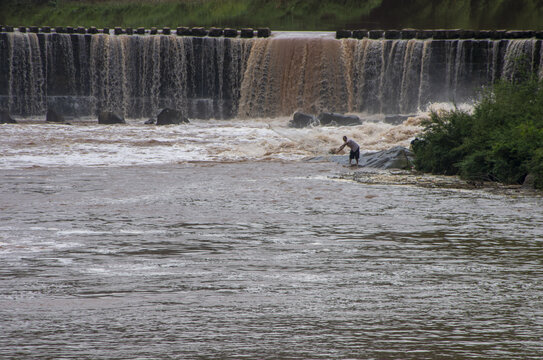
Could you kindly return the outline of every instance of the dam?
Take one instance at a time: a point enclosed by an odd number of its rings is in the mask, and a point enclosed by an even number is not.
[[[153,35],[138,31],[103,33],[95,31],[49,32],[25,31],[5,31],[0,33],[0,108],[18,116],[41,116],[50,108],[69,116],[90,116],[102,111],[112,111],[131,118],[153,117],[161,108],[168,107],[183,110],[190,119],[219,119],[290,116],[294,111],[384,114],[406,114],[425,109],[427,105],[436,102],[473,102],[481,88],[503,78],[512,78],[522,69],[542,75],[541,40],[538,33],[509,34],[457,32],[433,31],[420,32],[411,36],[406,32],[383,32],[315,33],[274,33],[271,37],[181,36],[165,31]]]

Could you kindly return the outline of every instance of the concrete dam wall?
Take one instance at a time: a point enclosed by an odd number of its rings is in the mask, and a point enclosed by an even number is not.
[[[411,113],[433,102],[462,102],[474,99],[481,87],[502,78],[512,78],[521,66],[541,76],[543,62],[540,35],[535,32],[472,33],[426,31],[420,32],[349,32],[326,36],[300,36],[295,33],[260,37],[244,36],[212,36],[209,31],[196,36],[177,36],[170,32],[120,31],[115,32],[75,31],[70,32],[6,31],[0,33],[0,109],[21,116],[43,115],[50,107],[66,115],[79,116],[94,115],[101,111],[113,111],[128,117],[146,117],[155,115],[162,107],[181,109],[191,118],[233,118],[289,116],[296,111],[311,112],[358,112],[392,114]]]

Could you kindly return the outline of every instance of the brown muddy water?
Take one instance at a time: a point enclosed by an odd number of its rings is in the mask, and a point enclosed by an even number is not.
[[[490,192],[478,189],[428,188],[414,184],[362,183],[346,180],[345,169],[333,163],[310,163],[294,160],[149,164],[104,166],[44,165],[37,149],[33,167],[5,166],[0,173],[0,359],[533,359],[543,357],[543,199],[535,194]],[[26,156],[16,152],[31,151],[12,147],[10,156]],[[107,143],[100,148],[107,154]]]

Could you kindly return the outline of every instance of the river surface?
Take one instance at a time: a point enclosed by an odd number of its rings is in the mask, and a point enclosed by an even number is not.
[[[46,125],[36,122],[0,126],[0,359],[541,359],[543,355],[543,197],[528,192],[494,193],[479,189],[467,190],[419,187],[415,185],[363,184],[343,179],[349,169],[333,163],[306,163],[302,158],[334,144],[346,129],[292,130],[270,122],[203,124],[154,128],[133,125],[98,127],[94,125]],[[353,134],[364,135],[363,150],[406,143],[411,135],[405,128],[379,125],[349,129]],[[388,140],[387,135],[405,133],[405,137]]]

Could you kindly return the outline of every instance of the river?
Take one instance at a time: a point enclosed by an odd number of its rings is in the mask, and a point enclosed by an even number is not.
[[[303,161],[304,157],[340,144],[340,135],[347,131],[359,137],[363,150],[408,143],[414,128],[373,123],[351,128],[289,129],[276,120],[197,122],[184,126],[148,127],[134,123],[120,126],[97,126],[92,124],[52,125],[40,121],[0,126],[0,308],[0,358],[11,359],[540,359],[543,355],[543,197],[528,192],[490,192],[483,189],[428,188],[410,184],[364,184],[344,179],[352,170],[333,163]]]

